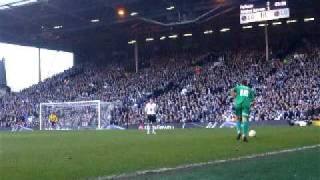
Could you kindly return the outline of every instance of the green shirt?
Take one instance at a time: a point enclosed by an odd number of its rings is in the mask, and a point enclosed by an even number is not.
[[[234,92],[236,93],[235,103],[238,104],[243,104],[241,103],[249,104],[249,105],[254,101],[255,97],[255,91],[251,88],[250,88],[247,86],[242,85],[238,85],[234,88]]]

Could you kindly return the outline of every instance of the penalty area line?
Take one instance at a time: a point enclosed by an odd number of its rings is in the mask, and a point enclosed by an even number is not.
[[[296,152],[304,150],[317,148],[320,147],[320,144],[315,144],[317,145],[305,146],[294,148],[281,150],[262,153],[243,156],[233,158],[218,160],[211,161],[198,163],[189,164],[181,165],[176,167],[168,168],[162,168],[150,170],[137,171],[133,173],[124,174],[108,176],[99,177],[93,178],[88,178],[91,180],[106,180],[115,179],[130,178],[144,175],[162,173],[172,171],[181,170],[191,168],[200,167],[208,165],[220,164],[228,162],[244,160],[275,155],[287,153],[292,152]]]

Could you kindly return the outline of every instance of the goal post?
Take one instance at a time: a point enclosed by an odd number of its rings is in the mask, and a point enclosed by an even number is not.
[[[98,129],[102,128],[101,127],[101,104],[100,100],[94,100],[92,101],[65,102],[40,103],[39,121],[40,130],[48,130],[52,129],[63,130]],[[57,116],[58,120],[55,125],[54,128],[49,120],[49,116],[54,112]]]
[[[98,101],[98,129],[101,129],[101,103],[102,102]]]
[[[109,129],[110,126],[117,125],[121,126],[121,114],[123,106],[121,101],[108,102],[104,102],[99,100],[94,100],[90,101],[63,102],[40,103],[39,112],[39,120],[40,130],[49,130],[53,129],[58,130],[69,130],[92,129]],[[54,124],[54,128],[50,121],[49,116],[54,113],[57,115],[58,120],[56,124]]]

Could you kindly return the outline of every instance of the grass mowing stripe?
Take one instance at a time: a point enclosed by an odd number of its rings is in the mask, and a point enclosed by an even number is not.
[[[269,152],[244,156],[239,157],[235,158],[225,159],[212,161],[206,162],[183,165],[172,168],[162,168],[151,170],[138,171],[134,173],[128,174],[117,175],[104,177],[100,177],[92,179],[93,180],[101,180],[120,179],[127,178],[145,175],[147,174],[158,173],[162,173],[170,171],[180,170],[190,168],[200,167],[203,166],[217,164],[235,161],[245,160],[250,159],[275,155],[286,153],[301,151],[309,149],[312,149],[320,147],[320,144],[316,144],[318,145],[306,146],[282,150]]]
[[[2,179],[9,180],[23,179],[24,180],[38,180],[36,179],[57,180],[90,179],[103,176],[106,177],[112,175],[128,174],[149,169],[157,169],[163,167],[176,167],[183,164],[190,164],[237,157],[305,146],[320,144],[320,128],[314,127],[304,127],[306,128],[282,126],[284,127],[263,126],[265,127],[254,127],[257,132],[257,137],[249,140],[249,144],[239,143],[235,140],[235,129],[181,129],[157,131],[157,135],[153,136],[149,136],[142,132],[136,130],[120,131],[82,131],[52,132],[48,131],[25,133],[20,133],[0,132],[0,174]]]
[[[320,174],[320,155],[319,157],[320,148],[316,148],[312,149],[308,149],[301,151],[279,154],[280,155],[267,156],[255,158],[210,165],[198,167],[160,173],[155,173],[139,176],[124,179],[128,180],[183,180],[222,180],[227,180],[231,179],[242,180],[265,180],[269,179],[284,180],[319,180]]]

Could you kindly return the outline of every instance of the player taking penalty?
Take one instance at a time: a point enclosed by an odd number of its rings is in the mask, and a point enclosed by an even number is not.
[[[237,134],[237,140],[240,140],[241,137],[244,142],[248,142],[248,138],[247,140],[249,129],[249,123],[248,121],[250,113],[250,108],[253,103],[254,105],[255,96],[255,92],[252,88],[248,87],[248,83],[245,79],[242,83],[231,90],[231,96],[233,96],[235,101],[234,103],[235,111],[237,118],[236,117],[237,124],[236,122]]]

